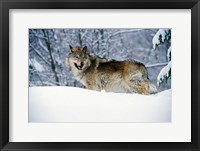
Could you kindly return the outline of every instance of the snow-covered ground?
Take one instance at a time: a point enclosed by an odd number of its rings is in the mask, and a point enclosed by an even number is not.
[[[171,104],[172,98],[171,93],[171,89],[161,92],[157,94],[148,96],[136,94],[127,94],[113,93],[99,92],[88,90],[80,88],[70,87],[57,87],[29,87],[29,122],[171,122]]]

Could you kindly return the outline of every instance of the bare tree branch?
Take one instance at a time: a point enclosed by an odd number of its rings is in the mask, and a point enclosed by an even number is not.
[[[159,63],[150,65],[146,65],[147,69],[148,68],[159,66],[164,66],[168,64],[168,62],[164,62],[166,63]]]
[[[38,74],[38,77],[40,80],[43,86],[43,82],[41,77],[40,76],[40,75],[35,66],[31,59],[29,59],[29,60],[34,68],[34,71],[35,69],[37,76]]]
[[[133,32],[137,32],[145,29],[131,29],[129,30],[121,30],[112,34],[109,36],[108,36],[107,40],[111,38],[120,34],[128,33]]]
[[[59,78],[56,71],[56,64],[55,64],[52,52],[52,49],[50,44],[50,40],[49,33],[43,29],[42,30],[44,34],[46,38],[47,36],[47,40],[45,40],[46,46],[47,44],[47,49],[49,52],[51,63],[52,70],[55,76],[56,83],[59,83],[55,85],[60,85],[59,82],[60,84],[59,79]]]
[[[35,53],[47,64],[50,66],[50,64],[40,53],[37,49],[35,49],[30,43],[30,46]]]
[[[48,49],[44,46],[40,39],[38,38],[39,45],[48,53]]]
[[[30,29],[32,33],[33,33],[35,37],[43,39],[48,39],[45,37],[37,34],[37,32],[32,29]]]

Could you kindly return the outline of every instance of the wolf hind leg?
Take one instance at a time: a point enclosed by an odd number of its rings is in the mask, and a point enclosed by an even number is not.
[[[157,87],[153,84],[149,82],[149,90],[150,94],[154,94],[157,93]]]
[[[149,83],[147,80],[137,80],[135,83],[135,88],[138,93],[148,95],[150,94]]]
[[[145,79],[141,80],[135,81],[135,85],[134,89],[135,89],[137,93],[143,94],[147,95],[152,94],[157,92],[157,90],[156,86],[152,84],[147,80],[143,80]]]
[[[129,91],[136,93],[148,95],[148,94],[155,93],[157,91],[156,87],[152,84],[151,84],[147,78],[143,78],[143,74],[140,72],[136,72],[138,73],[132,74],[129,76],[124,77],[124,79],[128,87]]]
[[[124,78],[124,82],[125,80],[127,92],[133,93],[146,94],[147,96],[148,92],[146,90],[145,88],[144,90],[144,85],[142,88],[141,83],[142,77],[142,73],[138,72],[137,73],[129,75],[126,75]]]

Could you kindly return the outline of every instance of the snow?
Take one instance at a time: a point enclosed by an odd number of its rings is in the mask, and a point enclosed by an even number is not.
[[[31,59],[31,61],[33,65],[38,72],[40,72],[44,71],[44,69],[42,65],[37,61],[35,59]]]
[[[170,60],[171,50],[171,46],[170,46],[167,52],[167,56],[169,62]]]
[[[161,44],[160,43],[165,41],[166,31],[165,29],[159,29],[157,33],[155,35],[152,40],[153,48],[155,49],[157,45]],[[160,38],[161,35],[161,40]]]
[[[100,92],[79,88],[73,87],[57,87],[29,87],[29,122],[171,122],[171,89],[163,91],[157,94],[151,95],[130,94],[118,93],[108,93],[104,91]]]
[[[43,49],[44,50],[47,52],[49,52],[49,51],[46,47],[45,45],[44,47],[44,45],[39,38],[38,41],[39,44]]]
[[[157,78],[157,85],[161,84],[160,83],[160,80],[161,82],[163,78],[164,80],[164,78],[169,76],[169,72],[171,68],[171,61],[163,68],[162,68]]]

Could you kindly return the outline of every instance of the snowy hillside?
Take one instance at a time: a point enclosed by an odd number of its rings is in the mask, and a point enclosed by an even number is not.
[[[71,87],[63,87],[60,86],[56,87],[29,87],[29,122],[171,122],[171,89],[161,92],[157,94],[148,96],[136,94],[126,94],[114,93],[98,92],[79,88]]]

